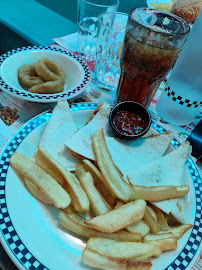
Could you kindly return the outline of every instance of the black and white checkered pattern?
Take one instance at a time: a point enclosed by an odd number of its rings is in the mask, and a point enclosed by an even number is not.
[[[162,133],[166,133],[166,130],[165,129],[154,122],[152,122],[151,127],[157,131],[157,132]],[[179,147],[180,144],[174,137],[171,142],[172,146],[175,148]]]
[[[5,188],[7,173],[9,166],[9,160],[11,155],[16,151],[18,147],[28,134],[32,132],[36,127],[49,120],[51,115],[50,111],[37,116],[24,125],[11,140],[6,147],[0,159],[0,230],[8,246],[15,256],[24,267],[31,270],[48,270],[26,247],[20,238],[12,223],[7,206],[5,192]],[[201,226],[202,222],[202,182],[196,167],[191,158],[187,163],[187,167],[190,173],[195,190],[196,202],[196,214],[191,234],[181,253],[165,270],[185,270],[191,263],[195,255],[199,249],[200,244],[202,240],[202,230]],[[93,103],[80,103],[71,105],[71,111],[96,109],[97,104]],[[166,132],[166,130],[153,122],[152,127],[158,132]],[[175,139],[172,140],[172,145],[176,148],[181,144]]]
[[[38,126],[45,122],[49,120],[51,113],[45,113],[36,117],[23,126],[8,144],[3,153],[0,160],[0,226],[1,232],[3,236],[9,247],[18,260],[23,264],[25,268],[32,270],[49,270],[35,258],[23,243],[16,231],[12,223],[8,210],[6,200],[6,196],[5,189],[7,173],[9,166],[9,160],[11,156],[16,150],[21,143],[28,134]]]
[[[15,49],[5,53],[0,57],[0,68],[6,59],[12,55],[13,55],[22,51],[37,50],[43,50],[54,51],[59,52],[73,58],[80,63],[84,70],[84,77],[82,83],[74,89],[70,91],[60,93],[51,95],[32,93],[14,89],[9,85],[2,79],[0,79],[0,87],[1,87],[7,92],[11,94],[16,95],[20,98],[28,99],[31,101],[35,101],[43,103],[44,102],[55,102],[62,99],[67,99],[72,98],[87,86],[90,81],[91,76],[91,72],[89,67],[86,62],[85,62],[79,57],[75,55],[74,54],[61,49],[52,47],[36,46],[27,46],[29,47],[24,47]]]
[[[198,251],[202,240],[202,225],[201,227],[202,221],[202,184],[201,179],[194,163],[191,158],[190,158],[186,165],[190,173],[193,183],[195,189],[196,203],[196,210],[195,219],[191,233],[191,234],[181,253],[179,255],[173,262],[170,266],[169,266],[164,270],[183,270],[187,269],[187,268]]]
[[[165,88],[165,92],[167,92],[167,94],[171,99],[172,97],[172,100],[177,102],[181,105],[183,105],[187,107],[192,107],[196,108],[200,106],[201,104],[202,106],[202,101],[192,101],[189,99],[185,99],[182,97],[178,95],[173,91],[172,91],[170,87],[169,86]]]

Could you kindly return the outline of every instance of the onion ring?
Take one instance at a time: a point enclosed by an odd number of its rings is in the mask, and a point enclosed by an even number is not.
[[[40,58],[36,63],[35,69],[38,75],[45,81],[49,81],[64,80],[65,78],[65,74],[61,66],[60,66],[54,61],[47,58]]]
[[[29,92],[41,94],[50,94],[62,92],[64,88],[65,82],[64,80],[60,80],[56,81],[50,81],[37,85],[34,86],[29,89]]]
[[[20,83],[26,86],[30,86],[31,87],[40,84],[44,82],[38,75],[35,70],[35,65],[34,63],[32,64],[26,64],[22,66],[18,69],[18,76]]]

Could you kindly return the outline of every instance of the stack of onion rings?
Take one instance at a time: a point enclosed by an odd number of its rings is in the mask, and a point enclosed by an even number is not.
[[[36,63],[36,64],[35,68],[38,75],[45,81],[51,81],[60,80],[64,80],[65,76],[65,74],[62,68],[54,61],[47,58],[40,58]]]
[[[65,74],[61,66],[60,66],[54,61],[47,58],[40,58],[36,63],[23,65],[23,66],[19,68],[18,73],[18,77],[21,84],[31,87],[29,90],[29,92],[41,94],[50,94],[62,92],[64,90],[65,80]]]
[[[19,82],[26,86],[30,86],[30,87],[35,85],[40,84],[44,82],[38,75],[35,70],[35,64],[26,64],[19,68],[18,72]]]
[[[55,81],[50,81],[40,84],[33,86],[29,89],[29,92],[41,94],[49,94],[62,92],[64,88],[65,82],[64,80],[59,80]]]

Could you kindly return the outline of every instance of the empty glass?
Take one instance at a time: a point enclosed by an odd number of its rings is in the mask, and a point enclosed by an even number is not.
[[[79,52],[82,57],[87,60],[95,60],[96,51],[97,31],[98,18],[99,14],[100,14],[107,11],[111,11],[116,12],[118,8],[119,4],[119,0],[80,0],[79,3],[77,20],[78,26],[78,42]]]
[[[96,78],[99,86],[108,90],[116,89],[119,81],[120,75],[120,60],[123,42],[124,40],[128,18],[128,15],[123,13],[106,12],[98,16],[98,36],[97,41],[96,64],[96,70],[95,68]]]

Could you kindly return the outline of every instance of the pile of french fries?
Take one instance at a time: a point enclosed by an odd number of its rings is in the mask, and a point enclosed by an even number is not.
[[[168,216],[150,202],[182,197],[189,192],[189,186],[181,186],[177,187],[171,186],[149,187],[133,186],[126,182],[118,169],[113,162],[106,145],[104,136],[103,129],[99,129],[94,134],[92,140],[97,162],[96,165],[89,160],[84,159],[82,164],[78,164],[75,173],[70,172],[54,159],[43,147],[39,146],[34,162],[25,156],[17,152],[12,155],[10,159],[10,164],[12,168],[21,174],[29,191],[37,198],[45,203],[54,205],[61,210],[59,214],[59,219],[62,226],[69,232],[89,239],[82,255],[82,260],[85,265],[99,269],[125,269],[146,270],[152,268],[152,259],[160,256],[162,252],[177,249],[177,240],[181,238],[187,230],[191,228],[192,224],[181,224],[175,220],[174,223]]]

